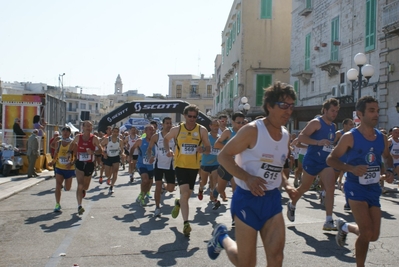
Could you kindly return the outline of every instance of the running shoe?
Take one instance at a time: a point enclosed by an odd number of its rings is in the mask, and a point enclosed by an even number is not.
[[[185,222],[187,223],[184,223],[183,233],[185,237],[186,235],[186,237],[190,236],[190,234],[191,230],[192,230],[190,225],[189,222]]]
[[[102,184],[103,183],[103,179],[100,175],[99,180],[99,184]]]
[[[111,181],[109,177],[107,180],[107,185],[111,185]]]
[[[221,205],[221,204],[219,200],[218,200],[214,202],[214,205],[212,209],[215,210],[217,210]]]
[[[209,240],[207,247],[207,249],[208,255],[210,259],[215,260],[220,254],[220,253],[223,249],[218,240],[219,240],[219,237],[223,234],[227,234],[228,232],[227,227],[223,224],[218,224],[214,229],[212,233],[212,237],[211,240]]]
[[[150,193],[151,192],[147,192],[145,197],[148,199],[151,199],[152,197]]]
[[[338,246],[343,247],[345,246],[346,238],[347,238],[347,234],[346,232],[342,230],[342,228],[346,222],[344,219],[340,218],[336,220],[336,225],[338,232],[335,238]]]
[[[140,199],[141,201],[142,194],[140,193],[136,199],[136,203],[140,204]]]
[[[82,198],[85,198],[86,195],[86,191],[84,189],[82,192]]]
[[[61,205],[58,203],[55,205],[54,212],[60,212],[61,210]]]
[[[289,221],[294,222],[295,220],[295,208],[293,208],[291,202],[288,202],[287,205],[287,219],[288,217]]]
[[[134,179],[133,174],[130,174],[130,183],[133,183],[134,181]]]
[[[160,208],[156,208],[154,213],[154,217],[160,217],[161,213],[161,212]]]
[[[197,195],[199,200],[202,200],[203,198],[203,190],[200,190],[199,188],[198,194],[199,195]]]
[[[109,194],[113,194],[114,192],[113,186],[110,186],[109,189]]]
[[[84,209],[82,206],[79,206],[78,209],[78,214],[81,215],[83,214],[85,210]]]
[[[326,221],[323,226],[323,230],[328,231],[337,231],[337,227],[334,221],[332,220],[330,221],[326,222],[328,221]]]
[[[175,205],[171,213],[173,218],[177,218],[179,214],[180,209],[180,205],[179,200],[177,197],[175,200]]]

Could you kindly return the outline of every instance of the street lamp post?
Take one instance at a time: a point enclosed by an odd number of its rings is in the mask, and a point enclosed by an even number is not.
[[[251,107],[249,103],[248,102],[248,98],[244,96],[240,99],[240,104],[239,104],[238,108],[245,116]]]
[[[366,64],[367,59],[365,54],[361,53],[359,53],[355,55],[354,60],[355,64],[358,66],[359,70],[352,68],[347,71],[347,77],[352,83],[352,85],[353,91],[356,87],[358,91],[358,99],[362,98],[361,97],[361,88],[367,86],[369,81],[369,80],[374,73],[374,68],[371,64]],[[363,75],[367,79],[363,80]]]

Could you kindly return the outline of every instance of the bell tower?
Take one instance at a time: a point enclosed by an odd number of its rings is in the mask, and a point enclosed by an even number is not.
[[[120,94],[118,95],[122,94],[123,90],[123,86],[121,78],[119,74],[118,74],[115,84],[114,94]]]

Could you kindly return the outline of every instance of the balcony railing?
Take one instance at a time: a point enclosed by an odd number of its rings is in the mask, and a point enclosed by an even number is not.
[[[399,32],[399,0],[391,3],[387,5],[383,8],[382,21],[382,27],[384,32],[386,33],[390,33]]]

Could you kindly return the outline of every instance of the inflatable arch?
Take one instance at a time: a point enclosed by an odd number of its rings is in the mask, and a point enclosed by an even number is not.
[[[98,131],[106,132],[107,126],[113,125],[132,114],[137,113],[178,113],[183,114],[184,108],[190,104],[184,101],[177,100],[173,101],[152,101],[145,100],[141,101],[136,101],[124,104],[106,115],[99,121],[98,126]],[[209,130],[209,125],[211,121],[203,112],[199,111],[197,119],[197,123],[201,124]]]

